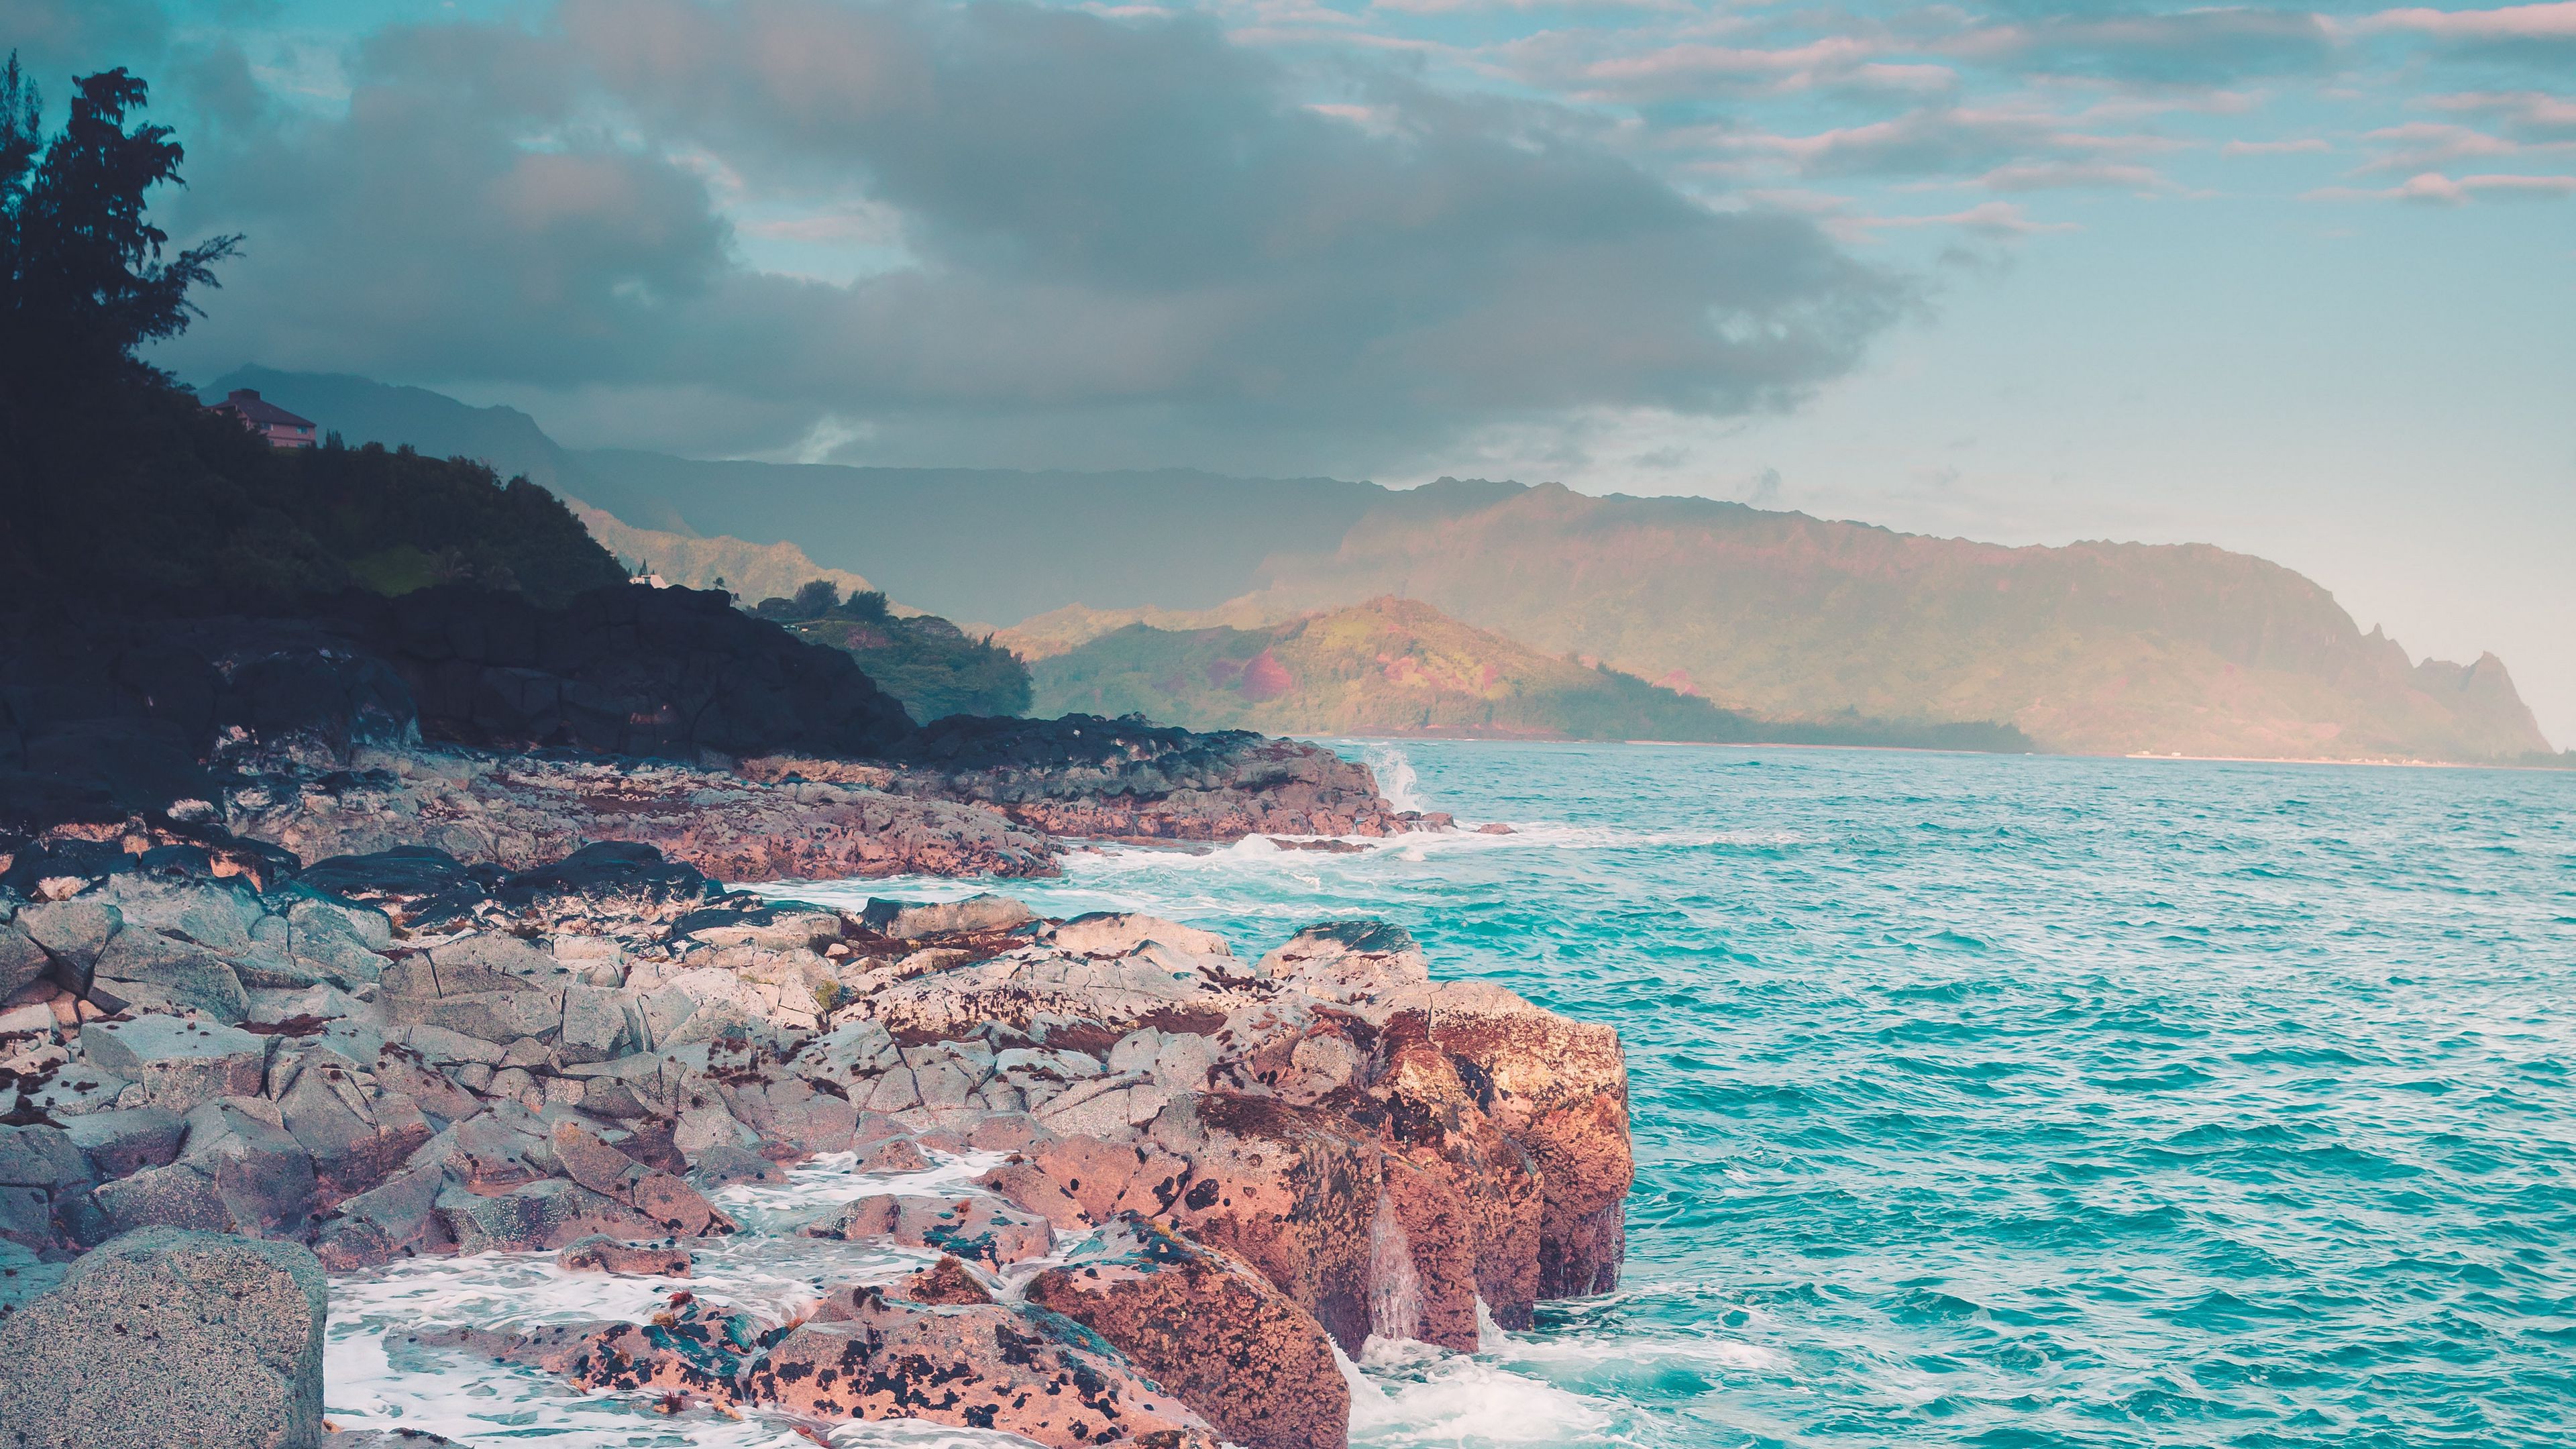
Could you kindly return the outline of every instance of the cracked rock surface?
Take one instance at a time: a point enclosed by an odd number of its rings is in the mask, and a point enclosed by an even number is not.
[[[19,982],[0,1004],[0,1240],[19,1261],[83,1271],[124,1234],[182,1232],[290,1246],[343,1275],[462,1253],[526,1254],[552,1271],[678,1279],[751,1232],[871,1251],[903,1267],[842,1282],[800,1311],[724,1303],[681,1281],[636,1319],[449,1334],[446,1349],[543,1367],[581,1386],[828,1420],[901,1417],[1009,1431],[1048,1445],[1342,1445],[1350,1398],[1332,1357],[1374,1336],[1474,1349],[1479,1302],[1505,1327],[1525,1326],[1537,1301],[1600,1292],[1617,1281],[1630,1173],[1625,1066],[1615,1031],[1555,1016],[1488,982],[1439,979],[1407,933],[1381,921],[1324,922],[1250,959],[1210,933],[1136,914],[1044,920],[1004,897],[844,911],[729,893],[648,843],[623,840],[500,871],[419,846],[357,853],[265,879],[189,849],[38,861],[37,891],[0,890],[0,936]],[[767,1203],[817,1182],[866,1181],[790,1223]]]

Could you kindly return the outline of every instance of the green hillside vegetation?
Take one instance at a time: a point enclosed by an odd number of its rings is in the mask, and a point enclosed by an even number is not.
[[[1032,665],[1036,713],[1144,714],[1147,718],[1200,729],[1247,728],[1269,733],[1894,745],[2017,751],[2031,748],[2016,729],[1974,722],[1929,724],[1850,717],[1804,721],[1761,720],[1611,668],[1551,656],[1459,622],[1418,601],[1382,598],[1261,628],[1162,629],[1139,623],[1116,629]]]
[[[1019,658],[987,637],[972,637],[946,619],[925,615],[896,617],[882,592],[864,591],[843,599],[831,580],[810,580],[793,595],[763,599],[752,612],[781,624],[799,637],[849,652],[876,684],[899,700],[919,724],[950,715],[1014,716],[1029,713],[1032,700],[1030,672]]]
[[[145,84],[120,70],[79,79],[65,131],[48,139],[37,132],[38,98],[12,62],[0,74],[0,388],[0,590],[29,600],[137,603],[180,596],[238,609],[359,586],[394,594],[440,581],[468,581],[552,601],[623,577],[615,561],[550,493],[520,479],[503,484],[487,466],[377,447],[279,450],[199,406],[194,397],[133,357],[138,346],[182,332],[193,314],[188,291],[209,284],[237,239],[219,237],[167,256],[167,237],[146,219],[145,193],[178,180],[181,150],[166,128],[125,122],[146,100]]]
[[[807,582],[820,579],[852,595],[872,591],[869,581],[860,574],[818,566],[792,543],[754,544],[734,537],[698,537],[661,530],[636,528],[575,498],[567,498],[566,503],[591,534],[631,571],[648,571],[677,587],[726,590],[745,600],[792,595]]]

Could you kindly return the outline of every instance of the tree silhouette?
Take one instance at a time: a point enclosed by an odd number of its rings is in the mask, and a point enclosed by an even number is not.
[[[147,83],[121,68],[76,79],[66,127],[39,148],[41,108],[37,87],[23,74],[14,51],[0,75],[0,307],[11,341],[4,360],[15,388],[44,393],[95,387],[108,376],[133,369],[135,347],[180,334],[199,311],[188,298],[191,287],[217,285],[212,265],[235,254],[239,236],[213,237],[165,258],[169,239],[146,215],[146,192],[162,184],[180,184],[184,152],[167,125],[125,123],[148,99]]]

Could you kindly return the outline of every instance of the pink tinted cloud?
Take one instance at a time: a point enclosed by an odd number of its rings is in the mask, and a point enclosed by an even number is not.
[[[2221,148],[2221,154],[2228,156],[2267,155],[2329,152],[2333,148],[2326,140],[2315,138],[2302,138],[2270,141],[2231,140]]]
[[[2306,194],[2305,200],[2390,200],[2458,206],[2487,197],[2510,199],[2548,199],[2576,196],[2576,176],[2544,176],[2513,174],[2491,174],[2451,177],[2429,171],[2411,178],[2396,187],[2380,190],[2341,187],[2323,188]]]
[[[2509,92],[2470,92],[2431,97],[2422,103],[2430,108],[2453,112],[2482,112],[2497,115],[2510,130],[2537,135],[2576,134],[2576,100],[2535,91]]]
[[[2442,10],[2427,8],[2405,8],[2382,11],[2361,21],[2362,28],[2411,30],[2443,38],[2463,40],[2576,39],[2576,0],[2556,0],[2548,3],[2475,10]]]

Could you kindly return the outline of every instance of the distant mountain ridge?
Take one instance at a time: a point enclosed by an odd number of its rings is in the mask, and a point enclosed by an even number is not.
[[[1172,629],[1130,623],[1031,666],[1034,713],[1132,713],[1197,729],[1246,728],[1266,733],[1891,745],[2023,752],[2033,747],[2015,728],[1980,722],[1935,724],[1872,720],[1772,721],[1752,718],[1615,670],[1546,655],[1502,636],[1462,624],[1420,601],[1384,597],[1264,627]]]
[[[2328,591],[2281,565],[2209,546],[2098,543],[2015,548],[1915,535],[1698,498],[1592,497],[1550,483],[1460,515],[1378,512],[1354,527],[1334,551],[1273,557],[1263,585],[1228,610],[1273,618],[1395,590],[1542,650],[1596,656],[1647,678],[1688,682],[1722,704],[1764,715],[1818,718],[1849,710],[1876,717],[2010,721],[2051,750],[2298,758],[2520,760],[2548,747],[2499,659],[2414,665],[2392,640],[2362,633]]]
[[[2205,545],[2082,544],[2017,548],[1916,535],[1695,497],[1586,496],[1555,485],[1448,479],[1410,491],[1329,479],[1247,480],[1176,471],[1085,474],[708,462],[629,452],[567,453],[522,415],[354,380],[244,372],[269,379],[279,402],[346,432],[322,385],[364,384],[367,429],[388,442],[407,427],[424,451],[465,451],[574,494],[632,526],[797,546],[822,564],[862,574],[896,597],[956,619],[1062,627],[1097,610],[1105,616],[1260,627],[1386,595],[1422,599],[1450,617],[1552,656],[1583,656],[1758,716],[2009,723],[2050,751],[2540,763],[2548,747],[2500,659],[2415,664],[2383,634],[2364,635],[2326,589],[2282,566]],[[1048,647],[1076,645],[1100,631],[1075,623]],[[480,451],[430,439],[441,430],[481,440]]]

